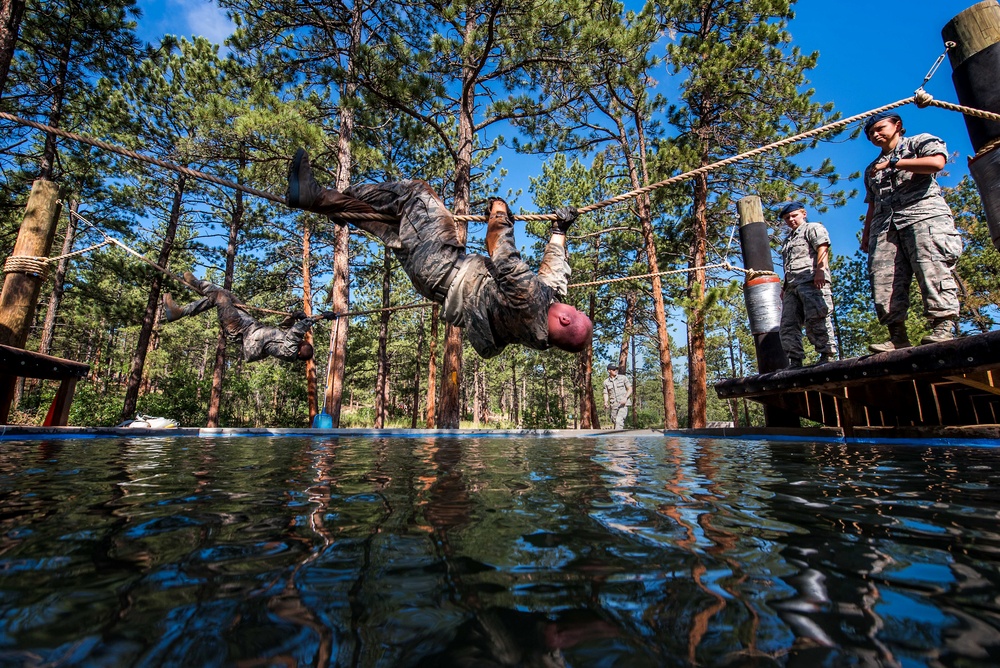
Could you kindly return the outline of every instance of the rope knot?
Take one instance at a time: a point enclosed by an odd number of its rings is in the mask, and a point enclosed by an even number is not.
[[[922,88],[920,88],[915,91],[914,98],[915,104],[920,108],[925,108],[931,104],[934,100],[933,96],[927,92]]]

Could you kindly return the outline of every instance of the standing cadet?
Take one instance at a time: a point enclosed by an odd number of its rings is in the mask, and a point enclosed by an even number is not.
[[[870,281],[878,320],[889,328],[889,341],[869,346],[873,353],[910,347],[905,325],[910,299],[910,283],[915,274],[922,296],[925,315],[930,318],[932,331],[921,340],[922,345],[953,339],[959,308],[957,284],[952,271],[962,251],[962,241],[955,228],[951,211],[934,176],[946,165],[947,147],[941,139],[926,133],[907,138],[900,116],[893,112],[883,112],[869,118],[864,127],[865,136],[881,150],[880,156],[865,169],[865,180],[867,209],[861,243],[862,250],[868,253]]]
[[[779,215],[790,230],[782,249],[785,276],[783,286],[782,313],[780,324],[780,340],[792,368],[802,367],[804,355],[802,340],[802,328],[804,323],[807,337],[820,355],[819,364],[831,362],[837,358],[837,349],[832,320],[833,306],[829,265],[830,238],[827,229],[819,222],[807,222],[805,208],[800,202],[790,202],[782,208]]]
[[[625,420],[628,412],[628,407],[631,403],[632,387],[627,377],[618,375],[618,366],[614,364],[608,364],[607,368],[609,376],[603,383],[603,401],[605,410],[609,410],[611,420],[615,429],[620,430],[624,429]]]

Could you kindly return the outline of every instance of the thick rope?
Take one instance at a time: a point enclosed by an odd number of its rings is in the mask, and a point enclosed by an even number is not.
[[[653,277],[687,273],[696,271],[722,268],[731,271],[747,273],[747,280],[758,276],[771,275],[778,275],[771,271],[745,269],[725,261],[723,262],[700,266],[661,271],[644,274],[620,277],[570,284],[567,288],[574,288],[594,286],[634,280],[644,279]]]
[[[43,281],[45,280],[48,266],[48,258],[35,256],[21,255],[16,256],[10,256],[5,260],[3,268],[4,273],[19,273],[32,274],[41,277]]]
[[[825,133],[878,113],[911,103],[914,99],[908,98],[844,119],[840,120],[698,168],[604,201],[585,206],[578,210],[583,214],[620,203],[701,174],[709,172],[778,148]],[[199,179],[252,194],[277,203],[286,204],[285,198],[245,186],[208,174],[176,165],[92,138],[73,133],[22,118],[5,112],[0,112],[0,118],[5,119],[62,137],[90,145]],[[379,214],[349,213],[337,213],[338,218],[349,220],[396,221],[394,217]],[[548,221],[556,219],[556,213],[544,214],[521,214],[513,216],[515,220],[534,221]],[[486,221],[488,217],[480,215],[454,215],[457,221]]]
[[[98,139],[77,134],[16,116],[6,112],[0,112],[0,118],[33,128],[51,134],[106,150],[113,153],[158,166],[187,176],[245,192],[281,204],[285,204],[285,198],[252,188],[209,174],[174,164],[132,151]]]

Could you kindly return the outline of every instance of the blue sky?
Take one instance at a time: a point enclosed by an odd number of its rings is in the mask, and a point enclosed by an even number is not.
[[[834,3],[816,0],[801,0],[795,5],[796,17],[789,26],[795,44],[807,53],[819,50],[818,67],[809,74],[817,101],[832,102],[844,117],[851,116],[911,95],[944,49],[940,29],[958,13],[975,4],[977,0],[842,0]],[[138,0],[143,13],[139,28],[139,37],[155,43],[164,33],[187,36],[198,34],[221,43],[232,31],[232,24],[218,7],[206,0]],[[909,133],[928,132],[941,136],[955,156],[940,179],[943,185],[953,185],[967,173],[966,158],[972,150],[961,114],[933,108],[919,109],[911,105],[899,110]],[[857,246],[856,237],[865,208],[861,194],[843,208],[809,215],[811,220],[820,220],[830,229],[834,253],[852,255]],[[806,155],[805,162],[817,163],[825,156],[831,157],[840,173],[846,175],[861,169],[878,153],[865,139],[842,139],[824,143]],[[503,164],[512,171],[505,185],[527,191],[527,174],[538,172],[537,163],[508,155]],[[951,81],[951,64],[946,60],[926,88],[937,99],[958,102]],[[517,202],[529,208],[527,196]],[[857,180],[847,187],[862,188]]]

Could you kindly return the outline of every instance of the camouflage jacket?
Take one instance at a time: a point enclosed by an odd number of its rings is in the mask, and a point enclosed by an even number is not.
[[[921,221],[941,215],[951,216],[951,211],[941,194],[941,190],[933,174],[916,174],[907,170],[887,168],[876,172],[873,168],[875,164],[893,158],[906,159],[940,155],[947,157],[947,147],[942,140],[932,135],[924,133],[909,137],[901,137],[897,145],[890,153],[881,155],[866,167],[865,174],[866,202],[873,205],[869,234],[873,238],[885,231],[892,223],[898,230]]]
[[[828,230],[819,222],[805,222],[794,230],[790,230],[781,250],[784,264],[785,284],[813,281],[818,248],[823,245],[829,246],[830,240]],[[830,280],[829,272],[827,268],[827,279]]]
[[[537,276],[521,258],[513,242],[512,234],[504,237],[490,258],[479,255],[466,255],[462,270],[449,291],[445,312],[456,312],[451,324],[464,327],[467,338],[481,357],[488,358],[498,355],[508,344],[516,343],[540,350],[548,349],[548,307],[558,299],[565,296],[570,272],[564,247],[552,244],[546,246]],[[449,302],[460,302],[460,308],[456,309]]]
[[[291,328],[286,329],[258,324],[246,311],[235,307],[225,308],[226,313],[219,312],[220,320],[229,339],[241,342],[244,361],[252,362],[271,356],[283,361],[297,361],[298,348],[306,333],[316,321],[310,318],[299,319]]]

